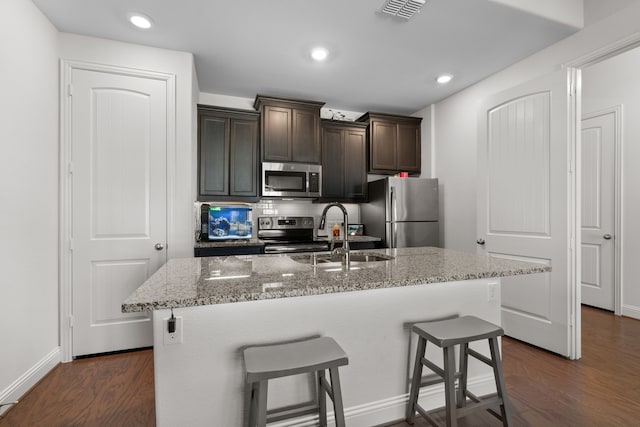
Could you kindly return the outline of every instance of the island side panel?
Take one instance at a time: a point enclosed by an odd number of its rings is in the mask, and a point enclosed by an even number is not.
[[[333,336],[349,355],[349,365],[340,368],[346,419],[349,427],[366,427],[404,418],[405,409],[416,339],[410,332],[410,324],[455,315],[474,315],[500,325],[500,279],[483,279],[342,293],[174,309],[174,315],[183,317],[183,344],[163,345],[163,319],[170,316],[170,310],[154,311],[154,353],[157,426],[162,427],[180,425],[241,427],[246,421],[244,370],[242,350],[245,346],[278,342],[316,336]],[[269,388],[269,407],[294,403],[311,396],[311,379],[308,375],[272,381]],[[481,395],[495,391],[490,368],[474,360],[470,360],[469,382],[471,391]],[[444,401],[441,385],[435,385],[421,394],[421,402],[427,409],[442,406]],[[428,357],[441,361],[441,352],[431,346]],[[471,346],[489,356],[488,346],[484,342]],[[309,425],[310,416],[306,422],[287,423],[282,425]]]

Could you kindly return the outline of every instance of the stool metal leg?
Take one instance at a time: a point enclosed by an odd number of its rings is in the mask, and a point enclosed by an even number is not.
[[[510,403],[507,395],[499,349],[497,340],[497,336],[489,339],[491,357],[493,362],[494,374],[498,395],[502,400],[502,404],[500,405],[502,420],[505,427],[512,425]]]
[[[318,387],[317,387],[319,411],[319,427],[327,427],[327,417],[326,410],[327,412],[326,403],[326,396],[327,392],[325,389],[323,382],[325,378],[325,370],[318,370],[317,373],[317,379]]]
[[[264,380],[258,383],[257,390],[257,406],[256,423],[257,427],[266,427],[267,409],[267,403],[268,381]]]
[[[258,394],[257,385],[259,385],[255,382],[250,385],[251,388],[250,393],[249,412],[248,423],[248,427],[255,427],[256,423],[256,416],[258,408],[257,405],[257,392]]]
[[[412,383],[411,384],[409,398],[406,415],[406,422],[413,425],[416,410],[415,408],[420,388],[422,373],[422,359],[424,356],[426,348],[426,339],[420,337],[418,342],[416,354],[414,363]]]
[[[446,423],[448,427],[457,427],[456,401],[455,380],[455,354],[454,347],[443,347],[444,360],[445,386]]]
[[[341,387],[338,370],[338,367],[334,367],[329,369],[330,373],[331,384],[334,410],[334,414],[336,427],[345,427],[345,423],[344,410],[342,398]]]
[[[457,401],[457,407],[464,407],[466,404],[467,383],[468,361],[468,353],[469,343],[463,343],[460,347],[460,377],[458,386]]]

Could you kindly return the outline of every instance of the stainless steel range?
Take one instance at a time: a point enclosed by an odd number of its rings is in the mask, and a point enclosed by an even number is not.
[[[265,253],[283,253],[324,251],[330,250],[328,241],[319,241],[314,239],[314,224],[313,217],[289,216],[262,216],[258,218],[258,238],[262,240],[265,244]]]

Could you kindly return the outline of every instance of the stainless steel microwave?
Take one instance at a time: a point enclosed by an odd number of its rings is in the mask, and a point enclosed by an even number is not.
[[[304,198],[316,198],[321,196],[322,178],[322,166],[315,164],[262,162],[262,197]]]

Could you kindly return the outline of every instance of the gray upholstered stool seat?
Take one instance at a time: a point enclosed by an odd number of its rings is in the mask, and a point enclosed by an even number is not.
[[[344,427],[345,423],[338,367],[348,364],[348,357],[342,348],[331,337],[321,337],[308,340],[272,345],[249,347],[244,350],[244,355],[246,370],[246,380],[250,387],[250,411],[249,422],[250,427],[264,427],[269,422],[278,421],[312,413],[319,413],[320,426],[326,426],[326,393],[330,396],[333,402],[336,427]],[[303,373],[315,373],[318,396],[318,404],[310,407],[301,408],[297,404],[290,407],[267,410],[267,402],[268,380]],[[330,383],[325,379],[325,372],[329,369]]]
[[[458,418],[477,410],[486,410],[502,420],[504,426],[511,425],[510,407],[507,396],[497,338],[504,335],[503,328],[473,316],[465,316],[452,319],[414,324],[412,329],[419,337],[407,412],[407,422],[412,425],[416,410],[430,422],[435,425],[433,417],[418,404],[418,394],[421,387],[443,382],[445,387],[446,426],[456,426]],[[480,399],[467,389],[467,368],[469,355],[492,367],[498,396]],[[441,368],[425,357],[427,342],[430,342],[443,349],[444,368]],[[470,348],[468,343],[488,339],[491,359]],[[459,371],[455,371],[455,345],[460,345],[460,364]],[[436,379],[422,377],[422,366],[427,367],[436,374]],[[500,415],[491,409],[495,406],[500,406]],[[456,392],[455,383],[458,379],[458,388]],[[474,403],[467,404],[467,397]]]

